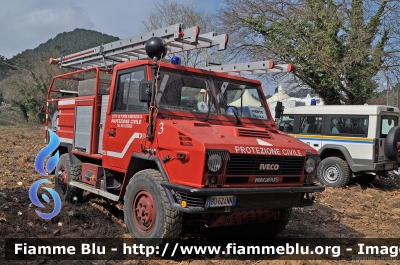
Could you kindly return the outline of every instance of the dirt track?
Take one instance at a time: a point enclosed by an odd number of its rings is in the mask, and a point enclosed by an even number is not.
[[[121,205],[110,205],[104,200],[93,195],[86,196],[78,205],[64,204],[60,214],[50,221],[46,221],[37,216],[28,196],[28,189],[35,181],[44,178],[34,170],[34,161],[37,154],[43,146],[43,126],[19,127],[0,127],[0,243],[1,249],[0,264],[16,264],[1,261],[4,257],[4,238],[31,237],[50,237],[67,238],[78,237],[91,238],[95,237],[112,238],[130,237],[123,222],[123,215]],[[400,238],[400,177],[385,179],[377,179],[366,187],[354,185],[341,189],[328,188],[322,193],[317,195],[315,205],[307,208],[296,208],[287,228],[279,237],[303,238]],[[174,264],[256,264],[341,264],[345,261],[242,261],[200,260],[185,259],[177,261],[128,261],[110,262],[100,261],[86,264],[159,264],[163,263]],[[386,261],[350,261],[356,264],[391,264]],[[54,261],[33,261],[28,263],[22,262],[18,264],[54,264]],[[76,262],[67,261],[56,264],[74,264]],[[84,264],[81,261],[75,264]],[[54,182],[51,175],[49,179]]]

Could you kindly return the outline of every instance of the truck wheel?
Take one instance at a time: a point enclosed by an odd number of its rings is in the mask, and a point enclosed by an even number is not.
[[[385,154],[391,161],[397,161],[400,159],[398,149],[398,142],[400,142],[400,127],[394,127],[389,130],[389,131],[385,140],[384,148]]]
[[[153,169],[146,169],[135,174],[130,180],[126,188],[126,192],[124,198],[124,219],[129,231],[139,243],[150,245],[158,245],[175,239],[180,235],[182,226],[182,213],[171,208],[164,189],[160,184],[163,180],[160,173]]]
[[[81,172],[81,165],[71,165],[69,158],[69,153],[64,153],[66,154],[61,155],[57,164],[55,171],[55,189],[58,193],[63,201],[67,201],[71,202],[78,201],[83,195],[83,190],[73,186],[70,186],[69,183],[71,180],[78,181],[80,180]]]
[[[321,161],[319,166],[317,175],[318,179],[323,185],[331,187],[343,187],[347,185],[349,181],[350,177],[350,172],[349,167],[345,161],[337,157],[328,157]]]

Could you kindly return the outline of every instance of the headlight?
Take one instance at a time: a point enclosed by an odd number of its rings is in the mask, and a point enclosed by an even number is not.
[[[316,161],[312,158],[309,158],[306,162],[305,171],[309,174],[313,173],[315,169],[316,165]]]
[[[207,162],[207,166],[209,171],[214,173],[221,169],[222,165],[222,159],[220,155],[216,154],[211,154],[213,155],[210,155]]]

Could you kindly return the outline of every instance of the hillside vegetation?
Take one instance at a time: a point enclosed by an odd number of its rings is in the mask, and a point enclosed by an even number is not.
[[[52,77],[65,71],[57,68],[56,66],[48,64],[49,58],[56,58],[87,49],[103,44],[119,40],[119,38],[91,30],[81,29],[76,29],[70,32],[65,32],[61,33],[32,50],[26,50],[18,54],[10,59],[6,59],[0,55],[0,74],[0,103],[3,101],[11,106],[6,109],[3,102],[3,107],[0,111],[0,120],[5,114],[8,118],[11,113],[18,112],[21,117],[27,122],[40,123],[44,122],[45,116],[45,101],[47,90],[50,84]]]

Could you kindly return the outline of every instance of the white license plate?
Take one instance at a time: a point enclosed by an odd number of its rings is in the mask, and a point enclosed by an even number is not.
[[[388,164],[385,164],[385,170],[397,169],[398,167],[397,163],[392,163]]]
[[[206,208],[219,207],[235,206],[236,204],[236,197],[235,195],[232,195],[228,196],[213,196],[207,197],[206,202]]]

